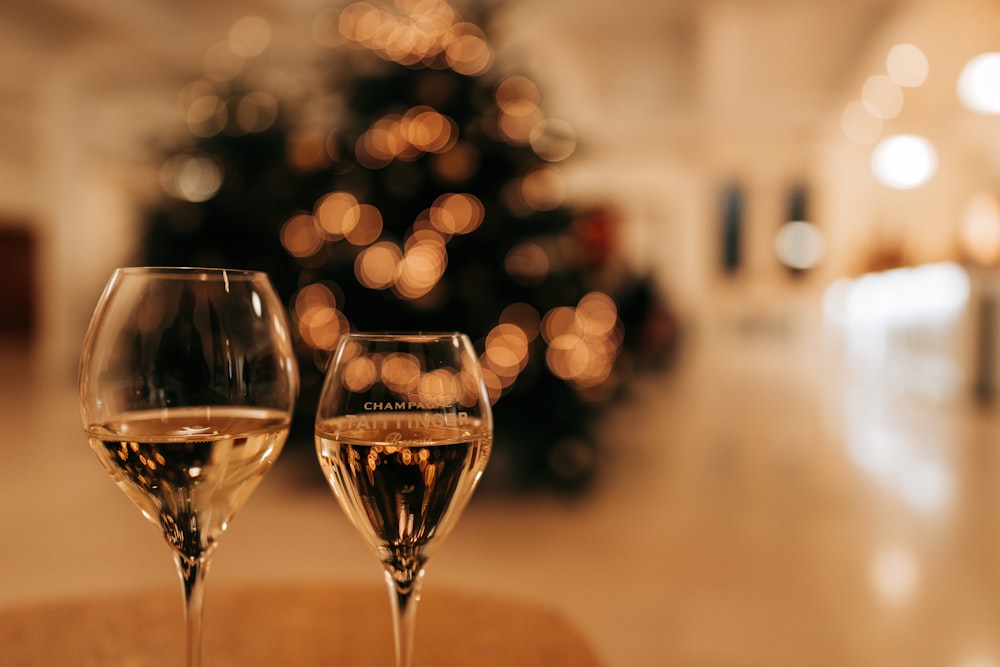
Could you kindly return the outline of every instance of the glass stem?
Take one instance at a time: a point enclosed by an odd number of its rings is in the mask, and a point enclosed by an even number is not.
[[[406,577],[395,577],[388,570],[385,575],[389,590],[392,608],[396,667],[410,667],[411,663],[416,611],[420,595],[420,589],[424,574],[424,569],[420,568],[414,575]]]
[[[208,557],[204,555],[198,558],[190,558],[175,551],[175,558],[184,591],[185,610],[187,667],[201,667],[201,657],[203,601],[205,576],[209,565]]]

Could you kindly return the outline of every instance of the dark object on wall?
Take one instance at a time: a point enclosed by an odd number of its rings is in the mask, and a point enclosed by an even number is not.
[[[742,256],[743,216],[743,194],[740,187],[735,185],[727,188],[722,195],[721,220],[721,265],[724,272],[728,274],[735,274],[740,268]]]
[[[16,227],[0,227],[0,335],[8,339],[25,342],[32,337],[36,329],[36,242],[35,235],[23,225]]]

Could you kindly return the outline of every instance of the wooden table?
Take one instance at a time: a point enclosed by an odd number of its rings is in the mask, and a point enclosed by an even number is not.
[[[210,579],[205,598],[204,667],[393,667],[393,647],[388,593],[380,588],[348,584],[277,584],[248,588],[213,586]],[[96,599],[64,601],[0,610],[0,664],[9,667],[181,667],[184,663],[182,601],[179,589]],[[566,619],[549,609],[521,601],[456,592],[428,586],[418,609],[413,667],[598,667],[602,664],[585,639]]]

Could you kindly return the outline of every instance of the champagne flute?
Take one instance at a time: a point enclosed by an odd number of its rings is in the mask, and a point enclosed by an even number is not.
[[[91,446],[110,475],[147,519],[159,527],[172,550],[184,590],[187,667],[201,665],[201,627],[204,580],[220,536],[279,454],[287,437],[298,386],[297,368],[284,309],[265,273],[222,269],[135,267],[117,269],[104,290],[87,330],[80,365],[80,401],[83,423]]]
[[[392,605],[396,667],[410,667],[415,615],[426,559],[453,527],[477,485],[491,452],[493,430],[490,403],[476,354],[468,337],[459,333],[351,333],[342,337],[331,361],[319,401],[316,419],[316,443],[319,462],[339,504],[383,565]]]

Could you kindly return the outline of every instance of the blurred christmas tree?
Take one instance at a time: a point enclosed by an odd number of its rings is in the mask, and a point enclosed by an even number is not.
[[[195,140],[189,148],[169,158],[164,185],[173,196],[150,213],[143,260],[153,264],[226,266],[266,270],[288,303],[301,359],[302,390],[298,431],[308,439],[324,366],[341,332],[348,330],[461,330],[476,342],[495,406],[496,444],[490,475],[517,484],[578,488],[592,477],[600,453],[590,431],[595,417],[620,389],[621,371],[656,306],[648,283],[606,280],[613,233],[603,211],[574,211],[565,205],[563,184],[554,165],[573,154],[576,136],[566,123],[544,117],[536,85],[524,76],[497,74],[483,27],[488,17],[468,23],[444,0],[417,0],[384,7],[358,1],[339,11],[332,26],[340,42],[327,66],[329,90],[321,92],[324,125],[295,124],[282,117],[272,94],[228,81],[192,83],[188,119]]]

